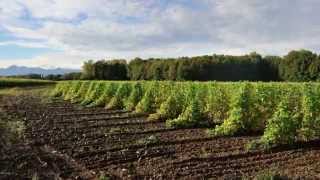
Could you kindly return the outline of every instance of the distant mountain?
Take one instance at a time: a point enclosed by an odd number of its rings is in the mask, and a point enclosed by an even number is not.
[[[38,67],[34,67],[16,66],[11,66],[7,68],[0,68],[0,76],[9,76],[18,75],[37,74],[47,75],[52,74],[64,74],[74,72],[80,72],[80,70],[78,69],[57,68],[51,69],[46,69]]]

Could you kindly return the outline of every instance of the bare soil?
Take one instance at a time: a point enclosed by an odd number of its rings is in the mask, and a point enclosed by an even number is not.
[[[253,140],[257,140],[259,136],[248,136],[213,138],[208,135],[205,128],[183,129],[177,129],[167,128],[164,122],[149,122],[146,115],[133,113],[120,110],[107,110],[103,108],[84,108],[68,102],[56,99],[48,103],[41,103],[40,98],[29,95],[1,98],[2,107],[5,111],[16,114],[25,119],[26,128],[24,142],[9,148],[0,158],[0,179],[32,178],[35,173],[42,179],[97,179],[102,172],[111,179],[237,179],[246,178],[251,179],[265,172],[275,172],[283,177],[294,179],[320,179],[320,140],[307,143],[298,143],[293,146],[282,146],[267,152],[263,151],[247,151],[244,145]]]

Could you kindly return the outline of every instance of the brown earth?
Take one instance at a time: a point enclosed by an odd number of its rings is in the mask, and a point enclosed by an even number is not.
[[[31,178],[36,171],[40,179],[96,179],[102,172],[112,179],[240,179],[244,177],[250,179],[267,172],[272,172],[291,179],[320,179],[320,140],[308,143],[298,143],[293,146],[280,147],[267,152],[261,151],[246,151],[245,146],[248,142],[258,139],[258,136],[250,136],[215,138],[208,136],[205,128],[183,129],[177,129],[167,128],[164,122],[151,122],[147,120],[146,115],[139,115],[121,110],[106,110],[102,108],[85,108],[57,99],[51,102],[43,104],[38,97],[23,95],[24,96],[2,98],[0,103],[7,112],[18,114],[25,119],[26,129],[25,136],[25,142],[9,148],[0,159],[0,179]]]

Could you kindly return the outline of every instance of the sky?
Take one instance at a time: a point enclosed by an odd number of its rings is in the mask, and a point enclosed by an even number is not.
[[[146,58],[151,57],[171,57],[219,54],[240,55],[255,51],[263,55],[284,55],[293,49],[307,49],[320,54],[320,0],[0,0],[0,67],[6,67],[12,65],[19,65],[49,68],[53,67],[80,68],[83,62],[90,59],[95,60],[121,58],[130,59],[136,57]]]

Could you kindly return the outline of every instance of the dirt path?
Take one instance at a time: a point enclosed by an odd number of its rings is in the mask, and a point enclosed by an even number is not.
[[[175,129],[167,128],[163,122],[149,122],[145,115],[139,115],[120,110],[112,111],[101,108],[85,108],[59,100],[45,104],[41,104],[38,97],[26,97],[6,107],[8,112],[17,113],[24,116],[26,125],[26,139],[29,145],[22,150],[42,155],[29,155],[41,158],[41,162],[46,162],[48,167],[53,167],[55,176],[66,178],[94,179],[102,171],[113,179],[206,179],[210,178],[217,179],[235,179],[243,177],[252,178],[265,171],[276,171],[282,175],[292,178],[303,178],[320,179],[320,142],[316,141],[306,144],[298,144],[294,147],[288,148],[279,148],[269,152],[254,151],[248,152],[244,148],[247,143],[260,137],[252,136],[217,138],[208,137],[204,128],[186,129]],[[0,163],[0,168],[6,165]],[[21,153],[16,147],[17,154]]]

